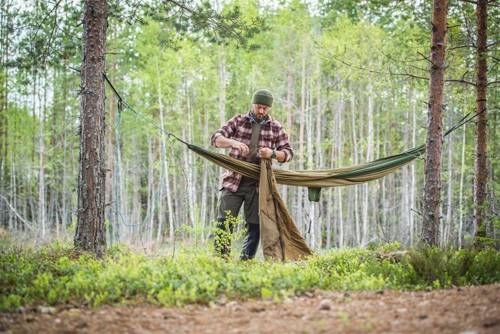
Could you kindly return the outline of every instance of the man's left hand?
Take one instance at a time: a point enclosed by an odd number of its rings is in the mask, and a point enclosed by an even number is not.
[[[269,148],[264,147],[259,149],[259,154],[262,159],[271,159],[272,154],[273,150]]]

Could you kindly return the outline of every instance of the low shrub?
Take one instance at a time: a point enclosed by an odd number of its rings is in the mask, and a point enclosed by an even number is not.
[[[57,244],[36,250],[9,248],[0,250],[0,310],[12,310],[23,305],[47,304],[52,305],[70,303],[95,307],[101,304],[147,302],[169,306],[190,303],[208,303],[218,300],[223,295],[235,299],[264,298],[279,299],[316,289],[339,290],[420,289],[500,282],[500,253],[492,249],[479,250],[443,250],[436,248],[414,249],[404,253],[398,244],[373,246],[369,249],[351,249],[333,250],[315,255],[304,261],[290,263],[251,261],[244,262],[218,259],[205,250],[185,250],[172,257],[149,257],[133,252],[122,246],[114,246],[103,259],[97,259],[88,254],[75,254],[69,246]]]

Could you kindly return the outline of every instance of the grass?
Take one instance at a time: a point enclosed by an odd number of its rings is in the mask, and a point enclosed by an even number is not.
[[[192,303],[209,303],[218,299],[223,295],[230,299],[266,298],[279,299],[317,289],[350,291],[392,289],[413,290],[500,282],[500,253],[492,249],[480,250],[443,250],[435,248],[411,250],[398,257],[382,256],[400,248],[398,244],[390,244],[371,249],[354,249],[332,250],[312,257],[306,261],[290,263],[251,261],[246,262],[222,260],[214,257],[206,250],[184,250],[178,253],[174,260],[170,257],[149,257],[133,252],[122,246],[110,248],[105,258],[99,260],[88,254],[76,255],[68,245],[53,244],[39,249],[25,249],[8,246],[0,246],[0,311],[11,311],[21,306],[40,305],[55,305],[69,303],[94,307],[104,304],[146,302],[168,306]]]

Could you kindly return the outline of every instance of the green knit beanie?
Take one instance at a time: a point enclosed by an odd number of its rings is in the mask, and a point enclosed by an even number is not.
[[[268,90],[264,89],[260,89],[255,92],[253,96],[252,103],[255,104],[259,104],[266,105],[270,107],[272,106],[273,101],[273,97],[272,93]]]

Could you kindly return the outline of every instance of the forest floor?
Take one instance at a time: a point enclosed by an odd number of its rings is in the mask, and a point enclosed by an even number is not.
[[[211,305],[192,305],[176,308],[167,308],[151,305],[121,306],[104,306],[94,309],[67,306],[54,308],[42,307],[21,310],[17,313],[0,313],[0,332],[15,333],[245,333],[328,333],[332,332],[349,333],[500,333],[500,284],[426,291],[408,292],[391,291],[387,290],[375,292],[333,292],[319,291],[299,297],[294,297],[277,302],[263,300],[243,301],[232,301],[221,299]]]

